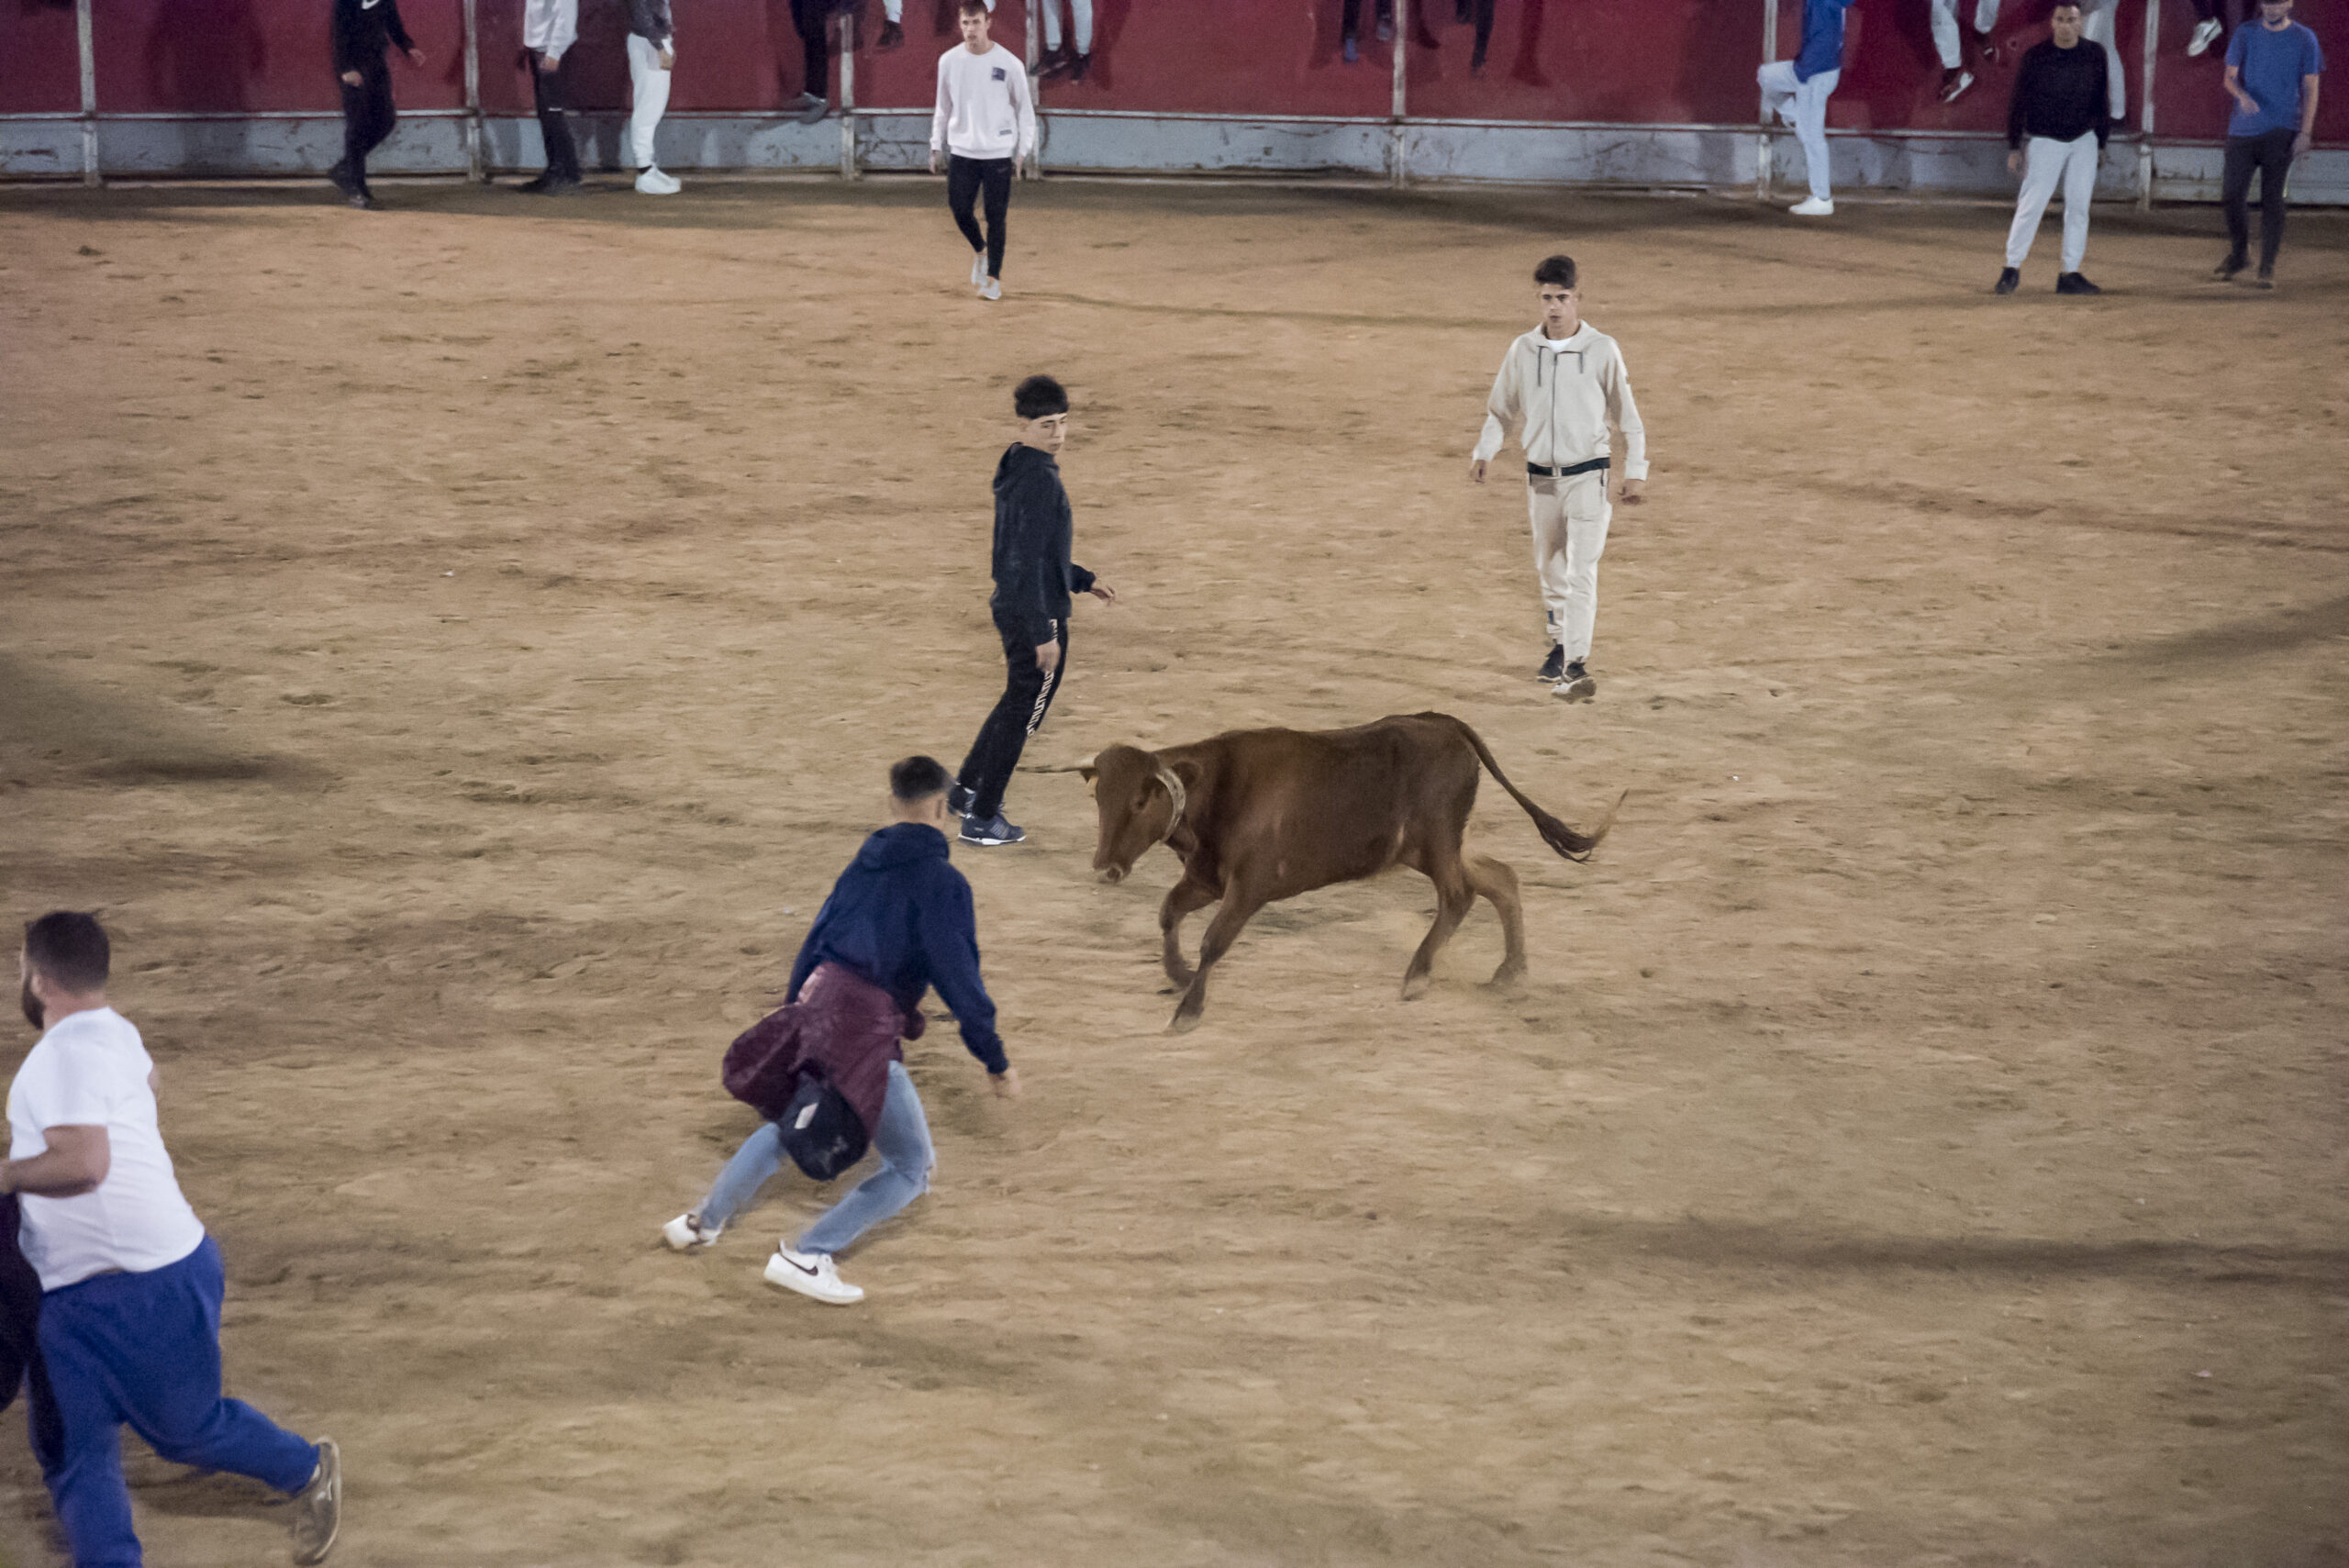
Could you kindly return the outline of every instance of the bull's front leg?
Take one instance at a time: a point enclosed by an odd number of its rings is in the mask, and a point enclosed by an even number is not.
[[[1220,891],[1193,878],[1186,867],[1185,877],[1166,895],[1160,914],[1163,937],[1163,963],[1169,979],[1178,990],[1191,985],[1195,973],[1181,956],[1179,929],[1189,915],[1217,900]]]
[[[1184,1032],[1196,1026],[1202,1013],[1208,975],[1264,900],[1236,888],[1226,888],[1219,911],[1209,923],[1203,937],[1198,969],[1190,980],[1169,1027],[1171,1032]]]

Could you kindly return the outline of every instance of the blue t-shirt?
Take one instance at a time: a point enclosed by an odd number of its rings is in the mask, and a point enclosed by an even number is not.
[[[2227,134],[2232,138],[2254,137],[2279,129],[2299,130],[2302,110],[2302,77],[2322,73],[2323,61],[2317,35],[2304,24],[2291,23],[2282,29],[2270,30],[2254,19],[2238,27],[2230,42],[2226,59],[2238,72],[2240,85],[2260,107],[2256,115],[2243,113],[2238,103],[2231,117]]]
[[[1839,71],[1844,44],[1844,12],[1855,0],[1805,0],[1801,47],[1794,63],[1797,81],[1805,82],[1826,72]]]

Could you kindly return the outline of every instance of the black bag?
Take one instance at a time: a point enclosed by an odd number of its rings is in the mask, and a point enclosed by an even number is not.
[[[854,1164],[866,1151],[869,1140],[863,1123],[848,1101],[822,1074],[811,1068],[802,1073],[797,1089],[776,1120],[785,1151],[807,1175],[818,1182],[829,1182]]]

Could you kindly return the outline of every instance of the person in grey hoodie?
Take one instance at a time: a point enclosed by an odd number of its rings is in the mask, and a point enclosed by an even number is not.
[[[659,195],[677,194],[682,183],[658,168],[654,137],[668,100],[674,58],[671,0],[628,0],[629,27],[627,48],[630,69],[632,107],[629,130],[634,161],[640,172],[635,186],[638,193]]]
[[[1063,385],[1049,375],[1031,375],[1015,388],[1015,410],[1023,426],[1019,439],[1002,456],[994,481],[996,506],[992,566],[995,589],[989,605],[1008,666],[1005,691],[984,723],[950,790],[950,809],[963,816],[960,840],[983,847],[1021,842],[1026,834],[1003,817],[1003,799],[1027,740],[1042,723],[1066,669],[1072,593],[1090,593],[1106,603],[1116,603],[1118,594],[1070,560],[1073,523],[1071,506],[1054,459],[1066,439],[1069,403]]]

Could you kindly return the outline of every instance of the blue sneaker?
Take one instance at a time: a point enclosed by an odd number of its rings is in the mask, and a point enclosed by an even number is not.
[[[1009,823],[999,809],[990,820],[982,820],[974,814],[965,816],[959,837],[963,843],[983,846],[998,846],[1023,842],[1025,838],[1024,830]]]

